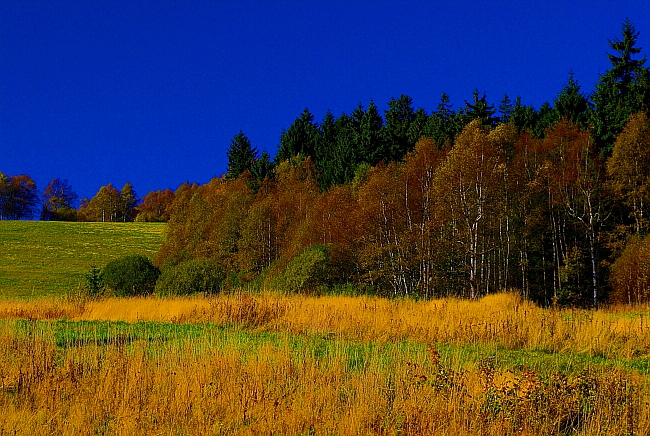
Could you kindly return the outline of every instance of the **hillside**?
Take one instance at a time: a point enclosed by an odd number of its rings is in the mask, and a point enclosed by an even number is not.
[[[0,298],[64,295],[69,289],[76,288],[84,279],[84,275],[91,265],[102,266],[110,260],[128,254],[142,254],[153,258],[162,243],[165,225],[156,223],[93,223],[18,221],[1,221],[0,226],[0,245],[2,249],[0,257]]]

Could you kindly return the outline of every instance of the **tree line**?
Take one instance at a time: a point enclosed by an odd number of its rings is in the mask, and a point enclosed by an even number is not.
[[[382,119],[373,101],[337,118],[328,112],[319,124],[306,109],[282,135],[275,160],[255,149],[242,131],[234,137],[228,150],[228,174],[203,185],[183,185],[176,193],[168,224],[168,237],[156,260],[161,267],[206,258],[227,272],[226,279],[235,285],[244,283],[289,291],[315,291],[348,286],[386,295],[428,297],[452,295],[473,298],[504,289],[518,289],[523,296],[544,304],[598,305],[602,301],[642,302],[650,296],[648,223],[646,210],[650,194],[650,73],[636,45],[638,34],[627,19],[622,25],[622,38],[610,42],[610,69],[600,77],[591,96],[584,94],[572,73],[557,97],[537,110],[505,96],[497,108],[476,90],[463,109],[454,112],[445,93],[434,113],[414,108],[408,95],[390,101]]]
[[[0,172],[0,220],[33,219],[40,206],[40,219],[48,221],[78,221],[123,222],[137,221],[154,222],[166,222],[169,218],[169,208],[176,194],[170,189],[151,191],[140,200],[131,182],[126,182],[119,191],[112,183],[102,186],[93,198],[82,198],[77,209],[76,204],[78,197],[67,179],[53,178],[39,196],[35,181],[28,175],[24,174],[11,176]]]

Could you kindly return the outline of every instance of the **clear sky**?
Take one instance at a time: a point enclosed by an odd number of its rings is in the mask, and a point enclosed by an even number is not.
[[[242,130],[259,150],[275,154],[281,133],[307,107],[319,122],[328,108],[337,116],[373,99],[382,112],[391,98],[406,94],[429,113],[436,107],[443,91],[449,94],[456,110],[471,98],[475,87],[497,106],[504,94],[521,97],[524,103],[538,107],[545,101],[553,101],[572,71],[585,93],[591,92],[599,76],[609,68],[607,40],[621,36],[621,24],[627,16],[641,34],[637,44],[650,54],[650,4],[649,0],[619,1],[471,1],[288,1],[0,0],[0,171],[9,175],[29,173],[42,191],[52,177],[67,178],[80,197],[92,197],[101,186],[111,182],[119,188],[129,180],[141,197],[151,190],[175,188],[184,181],[204,183],[226,172],[226,151],[233,136]]]

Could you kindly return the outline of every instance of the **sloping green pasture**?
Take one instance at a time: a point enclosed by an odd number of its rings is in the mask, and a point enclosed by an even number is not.
[[[29,221],[0,221],[0,298],[25,298],[63,295],[71,289],[77,288],[84,280],[84,275],[92,264],[101,267],[112,259],[131,254],[142,254],[153,259],[163,241],[165,225],[160,223],[92,223]]]

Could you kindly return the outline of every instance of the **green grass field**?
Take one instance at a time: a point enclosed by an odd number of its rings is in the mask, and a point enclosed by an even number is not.
[[[28,221],[0,221],[0,298],[25,298],[63,295],[71,289],[77,288],[84,280],[84,275],[91,265],[102,266],[111,260],[125,255],[140,254],[153,258],[157,252],[164,238],[164,224],[156,223],[91,223]]]

